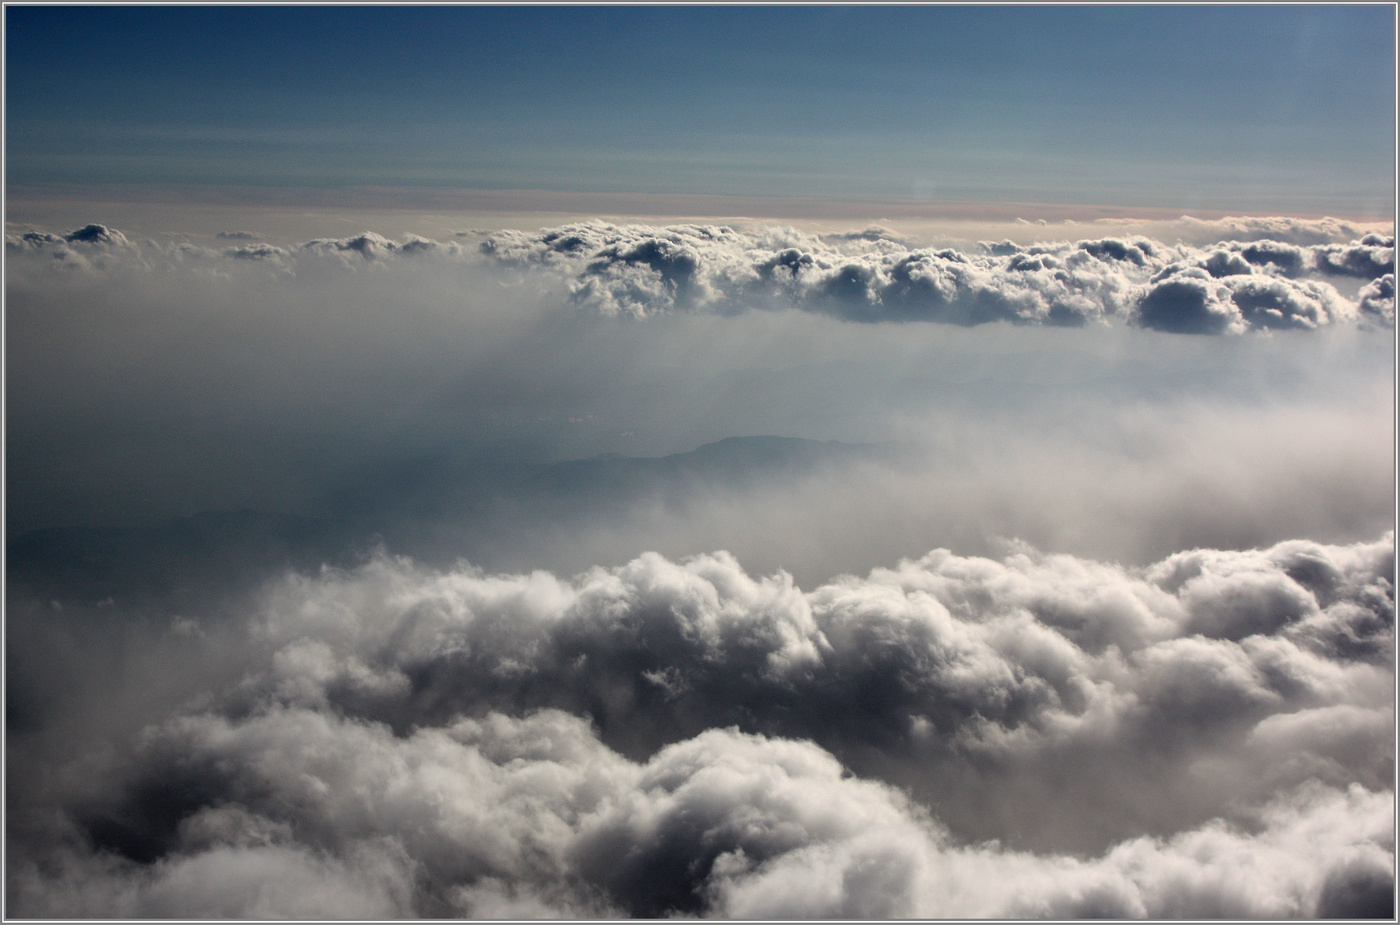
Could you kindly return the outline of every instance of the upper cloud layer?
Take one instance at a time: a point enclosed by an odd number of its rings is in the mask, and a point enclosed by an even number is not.
[[[1344,226],[1298,229],[1296,222],[1253,220],[1224,229],[1249,233],[1213,245],[1167,244],[1140,236],[1030,245],[987,242],[974,252],[917,247],[878,227],[854,234],[812,235],[788,228],[752,232],[714,225],[622,226],[593,221],[534,232],[502,231],[484,235],[477,248],[412,236],[399,243],[370,232],[346,239],[317,239],[289,248],[260,243],[213,249],[186,244],[135,246],[120,233],[95,224],[63,236],[34,232],[6,237],[11,256],[46,255],[77,266],[105,266],[117,250],[136,260],[254,260],[288,271],[311,259],[371,262],[426,253],[454,260],[483,260],[506,269],[557,280],[574,303],[606,315],[646,316],[676,310],[730,313],[757,308],[797,308],[859,322],[927,321],[966,325],[994,322],[1071,326],[1121,319],[1147,328],[1180,333],[1235,333],[1255,329],[1312,328],[1346,321],[1393,326],[1394,300],[1381,281],[1394,271],[1394,237],[1370,233],[1343,244],[1330,240]],[[1341,295],[1329,280],[1348,277],[1374,282],[1354,300]],[[1264,236],[1272,228],[1283,240]]]
[[[790,229],[747,235],[726,226],[615,226],[594,222],[535,233],[503,232],[486,237],[481,251],[506,265],[548,267],[571,274],[573,298],[608,314],[644,315],[676,308],[734,311],[750,305],[791,305],[856,321],[932,321],[968,325],[999,321],[1021,324],[1079,325],[1118,316],[1145,327],[1184,333],[1232,333],[1256,328],[1311,327],[1355,319],[1358,308],[1322,279],[1295,280],[1301,276],[1353,276],[1372,280],[1394,270],[1394,239],[1370,233],[1354,244],[1301,246],[1264,239],[1251,244],[1229,241],[1213,247],[1169,246],[1139,236],[1043,245],[983,244],[981,253],[913,248],[880,228],[854,235],[811,236]],[[1373,318],[1384,318],[1384,308],[1367,309]],[[1218,277],[1229,277],[1213,287],[1206,284]]]

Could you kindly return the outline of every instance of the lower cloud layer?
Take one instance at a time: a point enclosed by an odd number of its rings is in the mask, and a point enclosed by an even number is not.
[[[27,780],[31,795],[11,812],[8,906],[14,915],[151,917],[656,916],[675,913],[751,917],[1024,916],[1285,917],[1390,915],[1394,864],[1393,540],[1334,547],[1299,540],[1252,552],[1187,551],[1140,570],[1020,548],[998,561],[937,552],[803,592],[783,573],[755,579],[723,552],[677,563],[653,554],[573,578],[427,570],[385,557],[356,570],[280,579],[234,627],[178,620],[163,652],[235,659],[234,682],[177,705],[154,706],[140,733],[52,768],[12,751],[11,777]]]

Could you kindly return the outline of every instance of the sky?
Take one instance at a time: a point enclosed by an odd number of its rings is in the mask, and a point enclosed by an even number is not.
[[[16,7],[7,11],[7,181],[12,192],[38,186],[343,188],[373,186],[783,197],[895,202],[986,201],[1387,217],[1393,182],[1394,88],[1393,9],[1385,5],[1184,7],[582,8],[419,7],[414,9],[277,7],[110,8]]]
[[[47,918],[1225,918],[1393,918],[1395,890],[1395,14],[1392,5],[1103,7],[5,7],[5,915]]]

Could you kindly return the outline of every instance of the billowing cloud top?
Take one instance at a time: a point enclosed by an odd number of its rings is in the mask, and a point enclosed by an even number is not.
[[[1382,294],[1354,305],[1318,276],[1354,276],[1383,281],[1394,269],[1394,239],[1371,234],[1352,244],[1303,247],[1269,240],[1247,244],[1232,241],[1210,248],[1165,245],[1143,238],[1108,238],[1050,245],[983,244],[980,253],[912,248],[875,228],[861,234],[819,237],[788,230],[744,235],[728,227],[684,226],[662,229],[589,223],[532,234],[506,232],[488,236],[481,246],[485,254],[512,266],[536,265],[564,269],[572,276],[572,297],[607,313],[644,314],[673,307],[736,310],[747,305],[789,305],[860,321],[936,321],[966,325],[1000,321],[1022,324],[1078,325],[1117,316],[1151,329],[1198,333],[1237,332],[1253,328],[1310,327],[1357,319],[1359,314],[1393,325],[1393,303],[1388,311]]]
[[[857,322],[930,321],[968,326],[999,321],[1015,324],[1074,326],[1116,320],[1166,332],[1213,334],[1288,328],[1314,328],[1341,323],[1394,327],[1394,237],[1371,233],[1339,241],[1351,227],[1334,221],[1223,220],[1220,229],[1240,236],[1208,246],[1167,244],[1136,235],[1034,245],[986,242],[971,251],[917,247],[878,227],[850,234],[814,235],[791,229],[743,231],[727,226],[685,225],[659,227],[588,222],[535,232],[507,231],[484,234],[475,248],[465,241],[440,242],[412,236],[399,243],[370,232],[346,239],[317,239],[290,248],[255,242],[217,249],[180,245],[135,244],[121,233],[95,224],[64,235],[34,232],[6,237],[12,260],[25,255],[52,257],[61,264],[102,269],[121,259],[137,263],[255,261],[289,272],[309,260],[376,261],[419,256],[478,262],[551,282],[575,305],[606,315],[642,316],[673,311],[733,313],[756,309],[796,308]],[[1353,297],[1342,294],[1336,286],[1343,280],[1365,281]]]
[[[234,678],[150,726],[127,748],[88,760],[51,782],[41,803],[23,808],[24,831],[45,830],[46,849],[24,855],[10,878],[11,909],[24,915],[496,916],[705,914],[744,917],[1134,916],[1257,917],[1388,914],[1393,878],[1393,537],[1340,547],[1298,541],[1250,552],[1188,551],[1139,570],[1021,548],[998,561],[940,551],[803,592],[784,573],[754,579],[724,552],[676,563],[653,554],[575,577],[426,570],[383,556],[356,570],[287,578],[270,588],[237,638]],[[219,626],[184,619],[170,633],[188,653]]]

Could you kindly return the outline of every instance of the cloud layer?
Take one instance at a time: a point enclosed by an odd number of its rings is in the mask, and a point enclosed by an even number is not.
[[[311,258],[379,260],[418,255],[458,260],[482,260],[518,271],[556,277],[574,304],[605,315],[647,316],[676,310],[733,313],[758,308],[798,308],[855,322],[924,321],[970,326],[993,322],[1063,326],[1118,320],[1163,332],[1210,334],[1357,323],[1394,327],[1393,275],[1395,238],[1370,232],[1346,243],[1291,244],[1291,239],[1318,240],[1344,230],[1339,222],[1253,221],[1222,224],[1246,238],[1205,246],[1163,243],[1140,236],[1027,245],[985,242],[970,251],[919,247],[878,226],[855,234],[814,235],[787,228],[745,232],[729,226],[685,225],[662,227],[585,222],[537,232],[503,231],[446,243],[410,235],[400,243],[369,232],[345,239],[315,239],[289,248],[257,242],[215,249],[192,245],[136,246],[119,232],[94,224],[62,236],[38,231],[6,236],[11,257],[40,256],[78,267],[109,265],[117,252],[139,262],[253,260],[289,272]],[[1360,298],[1343,297],[1332,284],[1338,278],[1356,278],[1372,284]]]
[[[15,250],[7,266],[7,523],[17,532],[50,527],[121,527],[239,509],[345,520],[346,510],[379,512],[351,542],[383,533],[393,549],[442,565],[461,554],[492,570],[548,568],[561,573],[624,562],[646,548],[678,557],[726,547],[753,569],[786,568],[807,585],[940,546],[986,555],[992,536],[1016,536],[1049,550],[1141,564],[1194,544],[1242,548],[1302,536],[1330,543],[1370,536],[1387,527],[1392,506],[1393,332],[1321,322],[1341,303],[1384,304],[1386,278],[1319,277],[1270,248],[1266,252],[1292,275],[1210,275],[1208,248],[1199,267],[1171,270],[1159,285],[1186,285],[1227,329],[1247,296],[1264,336],[1179,337],[1117,322],[1082,326],[855,323],[781,299],[659,310],[643,319],[605,316],[569,295],[591,253],[549,267],[485,257],[475,233],[438,246],[366,235],[293,247],[240,240],[216,248],[118,239],[109,229]],[[739,471],[703,484],[673,480],[649,492],[638,479],[618,478],[619,491],[570,494],[567,477],[544,499],[505,490],[500,472],[602,454],[666,457],[731,437],[757,434],[909,447],[899,466],[835,466],[826,474],[780,472],[760,485]],[[1071,260],[1087,268],[1127,267],[1143,282],[1109,286],[1127,294],[1159,273],[1140,246],[1110,247],[1102,237],[1048,246],[1062,256],[1002,244],[966,261]],[[874,230],[807,241],[822,254],[844,249],[871,263],[921,252]],[[1307,241],[1348,230],[1298,224],[1266,230]],[[463,503],[461,485],[502,499],[493,507]],[[1333,296],[1328,279],[1355,293]]]
[[[863,234],[819,237],[789,230],[746,235],[728,227],[682,226],[662,229],[589,223],[529,234],[507,231],[486,237],[481,251],[507,265],[561,268],[573,276],[572,297],[605,313],[643,315],[672,308],[738,310],[747,305],[792,305],[854,321],[930,321],[972,326],[993,321],[1073,326],[1119,317],[1146,328],[1183,333],[1221,333],[1281,327],[1311,327],[1358,319],[1358,307],[1320,277],[1347,276],[1376,280],[1394,271],[1394,238],[1370,234],[1351,244],[1300,246],[1267,239],[1248,244],[1230,241],[1208,248],[1164,244],[1138,236],[1030,246],[984,243],[977,252],[915,248],[877,227]],[[1367,320],[1393,326],[1393,305],[1380,298],[1365,303]]]
[[[724,552],[676,563],[652,554],[572,578],[424,570],[403,559],[379,558],[354,571],[285,577],[240,622],[234,679],[161,717],[107,754],[88,755],[51,778],[21,815],[8,884],[11,911],[24,915],[223,916],[660,915],[679,912],[747,917],[1032,916],[1266,917],[1388,914],[1393,881],[1393,538],[1337,547],[1297,541],[1245,553],[1194,549],[1138,570],[1020,548],[995,561],[940,551],[803,592],[784,573],[755,579]],[[206,629],[189,620],[170,631],[195,641]]]
[[[153,241],[94,223],[60,234],[25,228],[7,238],[7,525],[13,533],[7,592],[7,908],[17,915],[163,917],[642,916],[1388,916],[1393,910],[1394,674],[1393,239],[1330,220],[1181,221],[1150,237],[1107,222],[1069,241],[915,242],[878,227],[842,233],[589,222],[538,232],[464,232],[446,241],[367,234],[285,243],[253,230]]]

